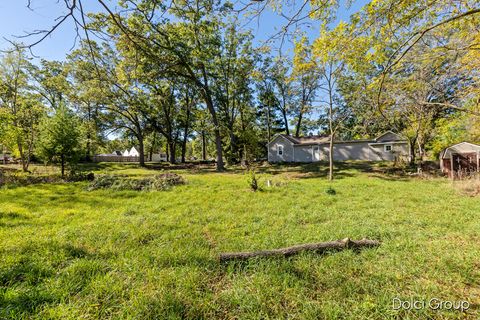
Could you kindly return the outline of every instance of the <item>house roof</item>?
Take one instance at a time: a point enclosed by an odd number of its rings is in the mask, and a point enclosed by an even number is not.
[[[297,139],[299,144],[312,144],[325,143],[329,141],[329,137],[327,136],[315,135],[311,135],[313,136],[308,136],[296,138]]]
[[[448,158],[452,155],[450,154],[459,153],[467,153],[480,152],[480,145],[475,144],[468,142],[463,142],[456,144],[449,147],[444,150],[442,154],[442,159]]]
[[[329,142],[329,136],[321,135],[316,135],[300,137],[294,137],[290,135],[282,134],[278,134],[269,142],[272,142],[279,136],[283,137],[295,145],[311,145],[324,144]],[[368,142],[382,144],[392,142],[390,141],[404,142],[406,141],[403,137],[391,131],[388,131],[384,133],[373,139],[368,139],[346,140],[336,140],[335,143],[347,143]],[[395,136],[399,139],[393,140],[382,140],[381,138],[386,136],[390,134]]]

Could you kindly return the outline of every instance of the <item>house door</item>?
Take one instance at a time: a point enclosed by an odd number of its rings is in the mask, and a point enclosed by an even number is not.
[[[476,154],[474,153],[466,153],[464,154],[454,154],[452,155],[453,165],[453,170],[456,172],[469,173],[477,171],[477,163]]]
[[[314,162],[322,160],[321,159],[320,147],[316,146],[314,146],[312,152],[313,153],[312,158]]]

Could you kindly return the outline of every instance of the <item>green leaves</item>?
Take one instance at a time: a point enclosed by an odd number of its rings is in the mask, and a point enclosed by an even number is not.
[[[61,163],[62,167],[62,174],[65,164],[73,165],[78,161],[80,154],[80,123],[78,117],[62,103],[53,116],[44,118],[41,127],[41,134],[39,144],[39,153],[46,162]]]

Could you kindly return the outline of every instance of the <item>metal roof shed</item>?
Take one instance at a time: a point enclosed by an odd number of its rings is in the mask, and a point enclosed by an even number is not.
[[[451,177],[457,176],[461,174],[465,174],[467,175],[473,172],[478,172],[480,168],[480,145],[475,144],[467,142],[462,142],[451,146],[447,148],[441,153],[440,160],[440,165],[442,172],[446,174]]]

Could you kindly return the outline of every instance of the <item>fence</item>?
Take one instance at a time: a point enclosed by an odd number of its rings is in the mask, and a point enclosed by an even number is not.
[[[95,155],[93,158],[93,162],[139,162],[140,158],[135,156],[124,156],[104,155]],[[147,161],[146,156],[145,159]]]

